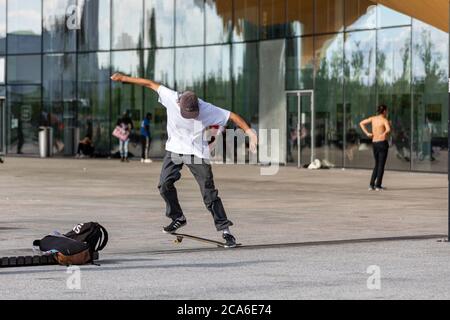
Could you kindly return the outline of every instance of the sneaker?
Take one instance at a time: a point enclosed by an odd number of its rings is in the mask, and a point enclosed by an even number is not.
[[[369,186],[368,192],[369,191],[375,191],[376,190],[374,186]]]
[[[226,241],[225,248],[234,248],[238,245],[236,245],[236,240],[234,236],[228,233],[224,233],[223,235],[223,239]]]
[[[166,233],[170,234],[174,233],[179,229],[183,227],[187,224],[187,221],[185,220],[177,220],[179,219],[172,221],[172,223],[168,226],[163,228],[163,232]]]
[[[388,189],[382,186],[381,187],[377,187],[374,189],[378,192],[386,191]]]
[[[146,162],[145,161],[142,157],[141,162],[142,163]]]
[[[144,163],[149,164],[150,164],[154,162],[150,159],[145,159]]]
[[[126,159],[122,157],[121,160],[121,162],[124,162],[125,160]]]

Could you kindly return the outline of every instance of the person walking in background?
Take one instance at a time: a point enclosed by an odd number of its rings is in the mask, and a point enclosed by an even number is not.
[[[120,144],[119,148],[120,150],[121,162],[129,162],[128,155],[128,146],[129,146],[131,130],[133,129],[133,124],[130,117],[128,116],[128,112],[124,112],[122,116],[117,122],[117,126],[122,130],[122,134],[123,138],[119,138]]]
[[[360,124],[362,130],[373,142],[373,149],[375,161],[375,166],[370,183],[369,190],[383,191],[385,189],[382,184],[386,162],[388,157],[389,145],[388,141],[391,130],[390,124],[387,118],[388,113],[388,109],[386,105],[380,105],[377,110],[377,115],[362,121]],[[372,134],[367,129],[367,125],[372,125]]]
[[[141,139],[141,162],[144,163],[152,163],[152,161],[149,156],[151,143],[151,135],[150,126],[152,118],[152,114],[148,112],[146,116],[141,123],[140,135]]]

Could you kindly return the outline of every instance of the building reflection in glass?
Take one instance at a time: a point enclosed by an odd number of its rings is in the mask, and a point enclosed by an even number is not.
[[[344,137],[343,86],[344,38],[343,34],[316,36],[315,47],[315,96],[316,126],[315,130],[316,134],[316,154],[319,159],[325,160],[327,166],[334,167],[343,167],[343,161],[342,152],[344,144]]]
[[[258,39],[259,13],[259,0],[233,0],[234,15],[233,32],[233,41],[238,42],[256,40]]]
[[[232,47],[232,61],[233,95],[233,110],[244,117],[250,123],[258,120],[259,88],[258,70],[259,66],[258,59],[258,47],[256,43],[243,43],[241,44],[234,44]]]
[[[130,49],[141,48],[143,45],[143,0],[112,0],[112,21],[113,21],[111,33],[112,41],[112,49]]]
[[[202,47],[192,47],[188,48],[177,48],[175,53],[176,59],[175,63],[176,63],[176,88],[179,92],[188,91],[188,90],[198,93],[196,94],[200,97],[204,96],[204,48]]]
[[[204,15],[205,11],[204,6],[204,1],[194,0],[176,0],[176,46],[200,45],[204,44]]]
[[[144,0],[145,9],[145,13],[144,36],[145,36],[144,45],[146,48],[167,47],[174,47],[174,34],[175,20],[174,9],[175,0]]]
[[[411,27],[402,27],[382,30],[378,31],[377,50],[377,73],[378,103],[389,105],[389,117],[392,126],[391,143],[392,146],[388,161],[387,168],[399,170],[409,170],[411,157],[411,105]]]
[[[110,18],[111,10],[111,0],[78,0],[78,4],[81,14],[81,27],[78,33],[78,51],[86,51],[109,50],[111,46],[110,47],[111,38],[110,40],[111,24]]]
[[[110,99],[110,57],[109,53],[87,53],[78,55],[78,81],[77,85],[78,89],[78,127],[80,130],[80,137],[90,136],[94,144],[97,155],[109,155],[111,148],[111,133],[112,127],[110,121],[110,112],[111,108]]]
[[[351,167],[367,167],[367,163],[370,163],[371,152],[365,152],[369,150],[371,141],[362,132],[359,127],[360,121],[375,114],[376,106],[376,31],[360,31],[346,34],[345,45],[345,60],[344,64],[345,88],[345,128],[344,134],[346,138],[344,150],[345,154],[345,164]]]
[[[175,62],[175,49],[159,49],[155,50],[146,50],[144,53],[145,74],[148,79],[152,79],[170,88],[175,88],[175,79],[174,68],[169,66],[174,66]],[[166,127],[167,119],[165,107],[158,103],[158,97],[156,93],[151,90],[144,90],[144,96],[145,100],[144,105],[144,110],[143,114],[150,112],[153,117],[153,122],[151,125],[152,140],[151,153],[151,157],[163,157],[165,153],[165,144],[167,140],[167,136]]]
[[[205,6],[206,36],[206,44],[211,44],[228,43],[231,41],[232,33],[232,22],[233,12],[232,1],[228,0],[209,0],[205,2]]]
[[[41,111],[41,91],[40,86],[23,85],[19,86],[7,86],[7,106],[9,114],[9,121],[8,126],[9,132],[8,151],[12,153],[21,154],[38,154],[38,134],[36,128],[48,121],[48,114]]]
[[[66,26],[67,21],[66,20],[68,7],[76,5],[76,0],[45,0],[43,3],[43,12],[46,12],[43,18],[43,47],[45,52],[63,52],[76,51],[76,30],[69,30]]]
[[[8,53],[11,54],[37,53],[41,52],[42,20],[42,4],[41,0],[8,0],[8,11],[7,24],[8,36],[7,40],[8,44]]]
[[[445,172],[447,164],[447,144],[448,128],[447,124],[448,114],[448,98],[447,94],[448,84],[448,34],[431,27],[414,19],[413,24],[413,105],[413,125],[414,129],[412,142],[413,160],[413,170]]]
[[[110,83],[111,72],[117,71],[153,79],[179,91],[192,90],[211,102],[241,114],[254,128],[260,125],[260,108],[270,93],[259,87],[267,83],[260,60],[262,49],[272,48],[268,40],[281,51],[280,69],[284,72],[286,90],[315,90],[315,141],[316,156],[336,167],[371,168],[373,159],[370,139],[362,134],[358,124],[364,118],[374,114],[377,104],[384,103],[389,107],[393,130],[390,142],[392,147],[388,164],[389,169],[447,172],[448,34],[424,23],[369,0],[40,0],[0,0],[0,60],[6,64],[0,71],[6,72],[3,90],[7,93],[8,129],[8,151],[14,153],[36,153],[37,132],[40,125],[50,125],[54,130],[55,147],[59,154],[70,155],[77,140],[87,135],[93,138],[97,156],[109,156],[116,148],[111,131],[120,113],[128,109],[137,127],[145,112],[153,113],[152,130],[153,134],[152,157],[164,155],[166,114],[152,90]],[[299,118],[294,109],[295,102],[286,99],[286,113],[281,112],[274,123],[292,126]],[[80,29],[76,31],[66,28],[67,6],[78,3],[80,11]],[[306,121],[310,113],[299,120]],[[291,139],[288,129],[285,138]]]
[[[53,144],[54,154],[67,155],[71,155],[76,152],[75,148],[78,140],[78,132],[76,128],[77,107],[76,92],[76,54],[46,54],[43,59],[43,109],[47,116],[48,120],[46,124],[53,129]]]

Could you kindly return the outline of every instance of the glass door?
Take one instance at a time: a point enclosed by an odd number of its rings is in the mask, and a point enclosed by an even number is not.
[[[315,160],[315,130],[314,95],[313,91],[293,91],[291,92],[287,92],[287,162],[296,164],[300,168],[308,166]]]

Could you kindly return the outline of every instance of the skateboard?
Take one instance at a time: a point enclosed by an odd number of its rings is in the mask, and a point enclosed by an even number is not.
[[[214,245],[221,248],[227,248],[226,243],[214,240],[212,240],[195,236],[192,235],[175,233],[172,233],[168,235],[170,235],[176,237],[176,238],[173,242],[176,244],[181,244],[184,238],[186,238],[197,241]],[[242,246],[242,244],[236,244],[236,247]]]

